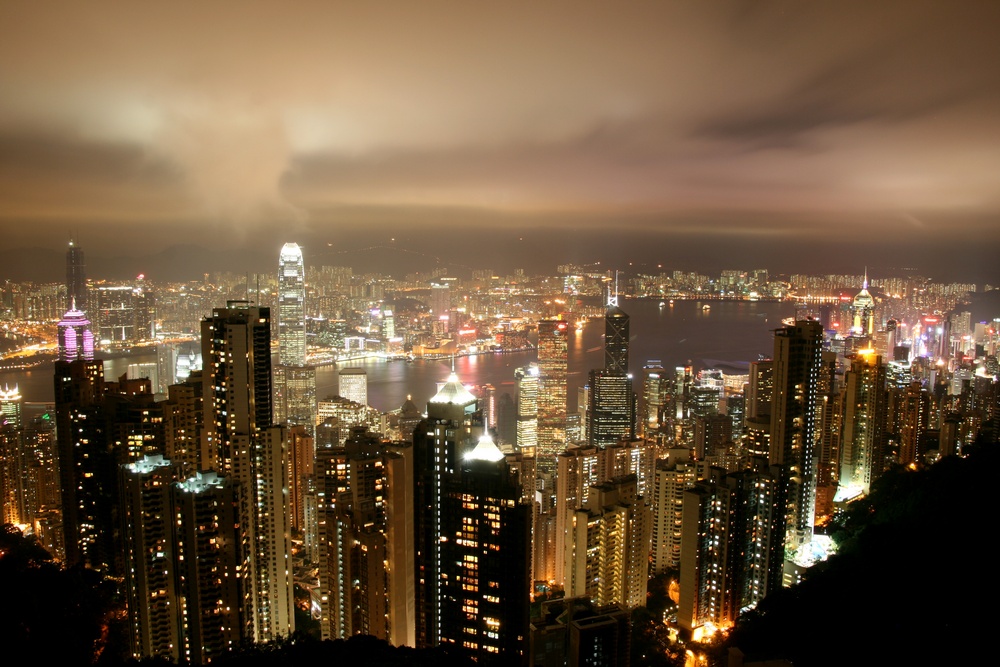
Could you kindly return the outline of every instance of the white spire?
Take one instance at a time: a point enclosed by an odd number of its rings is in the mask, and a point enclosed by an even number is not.
[[[484,434],[480,438],[476,447],[464,455],[464,460],[468,461],[473,460],[483,460],[493,462],[497,462],[504,459],[505,455],[501,451],[494,442],[491,436]]]

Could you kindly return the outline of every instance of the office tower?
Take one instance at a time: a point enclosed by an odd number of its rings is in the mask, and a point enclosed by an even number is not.
[[[487,383],[478,387],[478,403],[483,414],[484,426],[492,432],[497,430],[498,422],[498,408],[497,401],[498,399],[496,389],[492,384]]]
[[[863,494],[869,493],[872,484],[882,473],[884,457],[884,436],[887,417],[886,370],[882,357],[869,348],[855,354],[845,378],[845,403],[840,458],[841,468],[839,477],[841,486],[854,489]]]
[[[604,447],[614,444],[621,439],[631,439],[635,437],[635,396],[632,390],[632,378],[626,374],[605,369],[592,369],[589,374],[588,388],[589,404],[588,410],[587,441],[591,446]]]
[[[241,639],[238,551],[239,545],[233,530],[237,520],[235,487],[231,479],[206,470],[176,483],[172,491],[172,506],[175,518],[174,534],[176,559],[174,564],[177,575],[176,589],[178,594],[181,634],[179,650],[182,660],[196,665],[206,664],[221,656],[240,643]]]
[[[303,256],[300,247],[295,243],[285,243],[279,255],[278,280],[278,321],[279,363],[283,366],[306,366],[305,295],[305,276]]]
[[[515,379],[517,390],[516,443],[519,449],[535,451],[538,444],[538,407],[539,385],[539,367],[535,363],[515,369]]]
[[[273,373],[274,387],[274,412],[273,419],[275,424],[286,424],[290,426],[302,426],[311,436],[314,431],[317,414],[316,383],[316,368],[312,366],[279,366],[274,367]]]
[[[30,524],[28,494],[30,489],[26,487],[28,468],[28,460],[23,446],[22,411],[22,399],[16,384],[13,389],[6,385],[0,391],[0,521],[5,524]]]
[[[497,422],[496,426],[499,437],[498,442],[504,445],[518,445],[517,435],[518,431],[518,407],[515,402],[510,393],[505,392],[498,398],[497,415]]]
[[[440,642],[482,665],[527,665],[529,627],[529,568],[531,507],[521,501],[522,492],[517,473],[512,473],[503,455],[488,435],[482,435],[477,446],[462,455],[457,473],[445,475],[440,510],[441,533]]]
[[[95,345],[93,334],[90,330],[90,322],[82,311],[70,307],[57,326],[58,331],[59,359],[64,362],[68,362],[79,359],[93,360]]]
[[[459,473],[462,457],[474,448],[482,430],[475,399],[452,372],[447,381],[427,405],[427,417],[414,431],[413,453],[414,495],[414,517],[416,605],[416,642],[418,648],[436,646],[442,642],[442,607],[443,603],[442,576],[447,565],[442,559],[444,528],[442,521],[442,505],[445,480]]]
[[[618,299],[616,294],[609,298],[605,318],[605,368],[591,370],[589,374],[588,391],[589,403],[587,413],[587,441],[591,446],[603,447],[613,444],[622,438],[631,439],[635,437],[636,404],[631,375],[628,370],[629,352],[629,317],[618,306]]]
[[[669,377],[659,360],[650,360],[643,368],[643,400],[641,420],[641,426],[643,434],[651,433],[659,428],[664,420],[664,411],[670,394]]]
[[[272,425],[271,398],[270,311],[243,301],[228,301],[226,307],[213,309],[212,316],[202,321],[202,350],[206,443],[213,471],[234,479],[237,485],[239,558],[242,637],[255,642],[269,642],[294,631],[288,490],[288,451],[283,427]]]
[[[697,478],[697,465],[689,460],[668,459],[659,459],[656,463],[652,497],[652,536],[651,575],[655,576],[679,568],[682,530],[683,504],[683,492],[692,486]]]
[[[745,452],[751,456],[768,456],[770,451],[771,433],[771,413],[773,390],[773,362],[769,360],[753,362],[750,363],[749,380],[745,392],[746,415],[744,420],[745,444]]]
[[[431,292],[428,305],[432,316],[439,322],[443,323],[445,331],[449,330],[448,324],[450,320],[450,313],[451,309],[450,298],[450,288],[448,284],[444,282],[431,282]]]
[[[751,469],[733,475],[712,467],[707,478],[697,482],[683,493],[678,624],[684,633],[698,641],[703,633],[710,635],[713,627],[723,629],[731,626],[741,611],[752,608],[768,594],[780,588],[784,555],[783,542],[785,509],[783,505],[785,477],[780,466],[767,466],[761,458]]]
[[[616,294],[608,300],[608,305],[605,315],[605,370],[616,373],[629,374],[629,317],[618,305],[618,298]]]
[[[574,510],[580,509],[588,500],[591,487],[602,481],[598,476],[598,451],[596,447],[572,445],[557,456],[556,490],[555,555],[555,573],[554,578],[556,585],[563,585],[565,580],[565,549],[568,523]]]
[[[66,265],[67,275],[66,280],[67,294],[66,310],[75,310],[85,313],[89,308],[84,254],[83,250],[75,241],[70,240],[66,257]]]
[[[632,609],[645,603],[650,529],[649,507],[638,493],[636,476],[629,475],[604,482],[591,488],[588,499],[583,508],[571,512],[565,551],[565,593],[567,597],[587,596],[598,606],[616,604],[625,609]]]
[[[179,659],[181,600],[177,593],[175,566],[178,562],[172,532],[175,521],[170,490],[174,480],[174,469],[170,461],[158,455],[144,457],[121,467],[122,519],[122,536],[125,566],[124,589],[128,614],[128,623],[132,658],[163,658],[174,662]]]
[[[549,473],[555,471],[555,457],[565,446],[565,437],[567,406],[568,323],[557,319],[546,319],[538,322],[538,450],[536,458],[539,471]]]
[[[415,645],[415,613],[412,592],[414,588],[412,501],[412,447],[386,443],[362,427],[354,427],[343,447],[322,448],[319,453],[317,482],[320,543],[321,547],[319,572],[321,611],[321,631],[324,639],[344,638],[358,634],[372,635],[396,645]]]
[[[597,607],[586,597],[550,599],[541,603],[538,616],[532,619],[529,664],[540,667],[582,667],[586,665],[603,665],[609,667],[629,665],[629,657],[631,625],[629,613],[616,605]]]
[[[106,285],[95,288],[91,295],[91,315],[94,325],[95,338],[103,348],[125,348],[136,343],[151,340],[155,337],[155,296],[144,284],[141,277],[135,285]]]
[[[693,419],[694,429],[694,451],[696,459],[703,460],[707,457],[717,457],[721,455],[719,449],[724,450],[726,446],[732,444],[732,421],[727,415],[715,414],[704,416],[699,416]]]
[[[788,546],[794,548],[811,540],[814,525],[816,490],[816,466],[815,453],[817,420],[818,383],[820,370],[823,332],[820,324],[812,320],[800,320],[774,332],[773,387],[769,460],[771,465],[787,466],[789,470],[788,528]]]
[[[850,307],[851,327],[850,332],[852,337],[868,338],[875,334],[874,314],[874,300],[868,291],[869,284],[866,270],[862,290],[855,296]]]
[[[338,374],[339,391],[339,395],[363,406],[368,406],[367,383],[367,373],[364,368],[356,367],[348,367],[340,370]]]

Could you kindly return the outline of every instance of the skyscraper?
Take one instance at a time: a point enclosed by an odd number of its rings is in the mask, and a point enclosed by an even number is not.
[[[845,404],[840,452],[841,469],[839,477],[841,485],[855,489],[864,494],[869,493],[872,482],[880,476],[884,461],[884,438],[887,416],[886,367],[880,355],[875,354],[874,350],[868,349],[858,352],[852,360],[850,370],[846,373]]]
[[[202,354],[204,362],[204,398],[206,442],[214,471],[237,482],[239,556],[240,560],[242,638],[258,642],[269,642],[294,631],[288,486],[288,449],[283,427],[272,425],[271,399],[270,310],[242,301],[228,301],[226,307],[214,309],[212,316],[202,321]]]
[[[89,305],[85,266],[84,252],[74,240],[70,240],[66,258],[67,277],[66,278],[67,295],[66,309],[87,312]]]
[[[537,364],[533,364],[515,369],[514,373],[517,389],[516,414],[516,443],[519,449],[535,452],[538,442],[538,408],[539,370]]]
[[[628,370],[629,350],[629,317],[619,308],[617,294],[609,298],[605,318],[605,367],[601,369],[591,369],[589,376],[589,397],[587,435],[589,444],[599,447],[605,447],[615,443],[621,438],[631,439],[635,437],[636,405],[632,377]]]
[[[819,322],[812,320],[801,320],[774,331],[773,386],[769,454],[770,465],[787,466],[790,476],[788,504],[788,540],[785,545],[794,548],[811,540],[814,526],[816,490],[816,446],[819,375],[822,357],[823,330]]]
[[[122,537],[125,565],[125,585],[132,658],[158,657],[177,662],[179,656],[181,601],[176,589],[176,542],[173,537],[175,518],[170,490],[174,480],[174,469],[170,461],[156,454],[121,467],[122,513]]]
[[[567,403],[568,325],[566,321],[559,319],[546,319],[538,322],[538,365],[539,369],[538,414],[538,438],[537,467],[540,472],[551,473],[555,471],[556,456],[565,446]]]
[[[531,507],[521,501],[522,490],[517,474],[512,472],[503,454],[488,435],[482,435],[477,446],[461,456],[458,474],[447,475],[444,480],[441,514],[441,552],[442,578],[440,588],[441,643],[452,646],[461,654],[485,665],[523,665],[527,664],[529,623],[529,568]]]
[[[418,648],[439,645],[442,641],[443,603],[442,576],[446,566],[442,559],[444,528],[441,511],[445,480],[459,473],[463,456],[474,447],[483,430],[477,411],[477,400],[461,383],[453,372],[439,391],[427,404],[427,418],[415,428],[413,449],[414,461],[414,518],[416,605],[416,641]]]
[[[305,295],[305,276],[303,256],[300,247],[295,243],[287,243],[282,247],[279,257],[278,282],[278,319],[279,363],[284,366],[304,366],[306,362]]]

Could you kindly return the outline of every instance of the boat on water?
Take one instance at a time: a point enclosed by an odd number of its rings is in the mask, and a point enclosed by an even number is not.
[[[702,310],[704,311],[708,311],[710,310],[710,306],[709,304],[706,304],[702,305]]]
[[[659,303],[659,308],[663,308],[665,306],[665,302],[661,301]]]

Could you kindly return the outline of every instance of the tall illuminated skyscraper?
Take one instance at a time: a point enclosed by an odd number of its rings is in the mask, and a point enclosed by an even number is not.
[[[515,378],[517,389],[516,443],[519,449],[535,452],[538,444],[538,409],[539,369],[535,363],[527,366],[515,369]]]
[[[463,456],[474,448],[483,430],[479,416],[476,398],[462,384],[453,372],[439,391],[427,404],[427,418],[414,429],[414,518],[416,605],[416,642],[418,648],[436,646],[442,642],[443,605],[442,574],[448,565],[443,561],[444,529],[441,512],[445,480],[458,473]]]
[[[560,319],[545,319],[538,322],[538,355],[539,377],[538,406],[538,434],[537,467],[540,472],[551,473],[555,471],[557,454],[565,448],[565,440],[567,405],[568,323]]]
[[[5,384],[0,390],[0,518],[4,523],[17,524],[28,523],[30,519],[27,482],[28,462],[23,445],[23,435],[21,411],[22,399],[17,386],[12,389]]]
[[[840,484],[866,494],[870,491],[871,484],[882,472],[885,457],[883,439],[886,427],[887,413],[886,367],[880,355],[875,354],[874,350],[868,349],[857,353],[846,376],[846,395],[840,455],[841,464]]]
[[[813,320],[801,320],[775,331],[774,339],[772,407],[769,452],[770,465],[787,466],[790,477],[788,503],[787,546],[796,547],[812,540],[815,512],[817,463],[815,450],[816,446],[819,378],[821,369],[823,332],[821,324]]]
[[[287,441],[283,428],[272,424],[270,332],[270,310],[241,301],[230,301],[225,308],[214,309],[212,316],[202,321],[202,351],[206,442],[215,471],[226,477],[232,476],[237,484],[239,557],[240,561],[242,638],[257,642],[268,642],[294,632]]]
[[[279,258],[278,283],[278,319],[279,363],[285,366],[304,366],[306,362],[305,293],[305,275],[303,255],[297,243],[286,243],[281,250]]]

